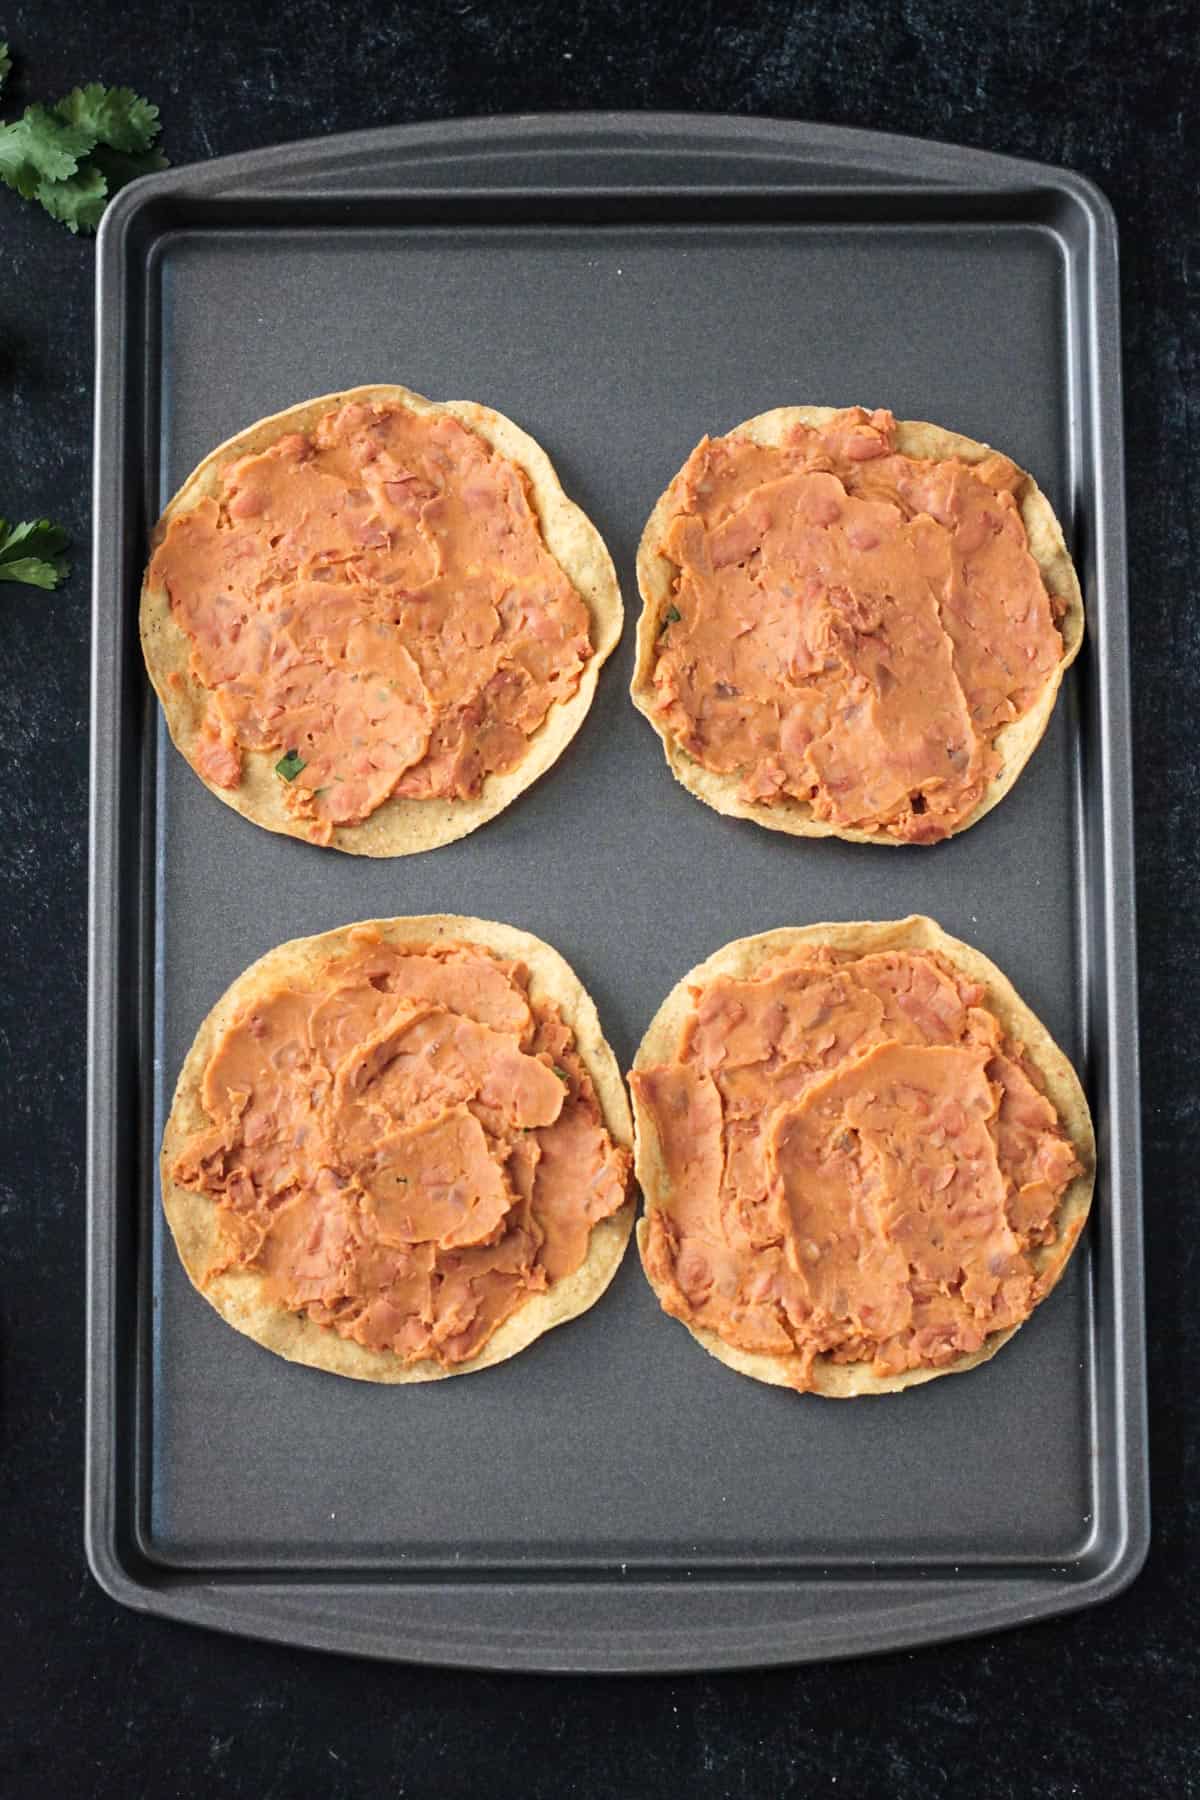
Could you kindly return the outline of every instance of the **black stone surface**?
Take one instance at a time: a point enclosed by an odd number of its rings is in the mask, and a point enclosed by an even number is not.
[[[1200,1150],[1196,803],[1200,800],[1196,492],[1200,476],[1195,10],[1185,2],[1126,7],[1025,0],[988,8],[965,0],[764,0],[760,5],[472,4],[246,6],[226,0],[141,9],[103,0],[78,8],[41,1],[0,18],[19,61],[5,110],[95,78],[133,84],[162,105],[165,148],[176,162],[314,134],[444,114],[618,106],[757,112],[915,133],[1067,164],[1096,179],[1114,202],[1122,231],[1127,442],[1135,676],[1154,1545],[1142,1579],[1112,1605],[1048,1625],[916,1654],[770,1674],[634,1681],[509,1678],[357,1664],[177,1628],[119,1610],[92,1584],[82,1554],[83,1137],[92,251],[37,210],[0,191],[0,506],[8,517],[49,511],[72,530],[80,564],[56,595],[2,586],[0,857],[4,954],[0,998],[0,1466],[4,1641],[0,1687],[0,1785],[7,1794],[479,1795],[938,1796],[1188,1795],[1200,1791],[1195,1378],[1200,1351],[1195,1169]]]

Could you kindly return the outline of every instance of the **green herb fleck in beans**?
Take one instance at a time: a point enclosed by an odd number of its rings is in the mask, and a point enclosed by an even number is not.
[[[275,766],[275,773],[290,784],[306,766],[306,762],[299,756],[296,748],[289,748],[283,758]]]

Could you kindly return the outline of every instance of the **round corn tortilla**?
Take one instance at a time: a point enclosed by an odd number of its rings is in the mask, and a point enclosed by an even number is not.
[[[1064,1192],[1056,1214],[1057,1240],[1028,1252],[1044,1297],[1059,1280],[1089,1214],[1095,1179],[1095,1139],[1087,1099],[1072,1064],[996,965],[974,948],[948,935],[929,917],[914,915],[900,921],[817,924],[799,928],[783,928],[733,941],[696,966],[675,985],[652,1020],[635,1057],[634,1069],[672,1061],[692,1000],[690,990],[719,977],[747,978],[767,962],[807,945],[821,944],[860,955],[888,950],[936,949],[962,974],[985,988],[985,1002],[1011,1039],[1023,1045],[1083,1169]],[[834,1399],[895,1392],[947,1375],[964,1372],[991,1358],[1020,1328],[1016,1326],[992,1333],[980,1349],[944,1364],[887,1376],[874,1375],[868,1363],[836,1363],[828,1354],[815,1358],[812,1392]],[[662,1203],[668,1181],[653,1120],[634,1094],[635,1170],[647,1211]],[[685,1326],[709,1353],[736,1371],[772,1385],[788,1386],[788,1359],[733,1348],[707,1327]],[[645,1218],[638,1220],[638,1244],[644,1260]]]
[[[663,741],[667,761],[678,782],[717,811],[793,835],[813,837],[836,836],[848,841],[877,844],[908,843],[885,833],[838,825],[816,817],[809,803],[784,794],[773,806],[738,798],[739,776],[709,771],[676,743],[655,714],[653,673],[658,639],[679,567],[659,551],[678,475],[656,504],[643,533],[637,556],[637,575],[643,606],[638,625],[631,697]],[[1031,551],[1048,591],[1067,603],[1059,626],[1064,655],[1032,709],[996,733],[992,745],[1004,760],[977,806],[949,836],[956,835],[982,818],[1010,790],[1046,730],[1063,675],[1080,650],[1084,629],[1084,610],[1080,585],[1056,515],[1032,476],[1023,471],[1016,495]],[[895,449],[909,457],[975,463],[994,453],[991,446],[923,421],[896,421]],[[781,445],[794,425],[822,426],[842,409],[792,405],[766,411],[729,432],[768,446]]]
[[[195,1287],[230,1326],[286,1359],[359,1380],[393,1384],[429,1381],[484,1369],[516,1355],[545,1332],[583,1313],[601,1297],[617,1270],[632,1230],[634,1201],[631,1196],[618,1212],[593,1225],[586,1259],[575,1272],[525,1300],[499,1327],[476,1356],[449,1370],[431,1358],[406,1365],[395,1352],[369,1349],[263,1298],[263,1275],[248,1269],[230,1270],[205,1282],[218,1239],[217,1205],[210,1197],[177,1183],[170,1172],[189,1135],[211,1122],[201,1100],[204,1071],[220,1034],[260,995],[287,978],[305,984],[350,945],[350,933],[370,929],[389,944],[425,944],[444,938],[472,943],[529,967],[531,998],[552,1001],[574,1033],[577,1050],[593,1082],[606,1128],[615,1142],[629,1148],[633,1131],[626,1091],[615,1058],[603,1035],[594,1002],[564,959],[541,939],[508,925],[464,916],[436,914],[359,922],[312,937],[291,940],[267,952],[234,981],[203,1022],[182,1067],[163,1138],[159,1165],[164,1211],[186,1272]]]
[[[390,798],[359,824],[334,827],[331,847],[354,854],[392,858],[432,849],[459,839],[500,813],[557,760],[581,726],[591,704],[601,667],[620,639],[624,612],[613,564],[604,540],[582,510],[565,496],[549,457],[533,438],[500,413],[472,401],[433,402],[400,385],[361,386],[303,402],[253,424],[214,449],[190,475],[166,507],[151,537],[152,557],[173,517],[218,494],[222,467],[247,455],[263,451],[286,434],[310,431],[322,415],[353,402],[401,407],[416,413],[450,414],[525,473],[545,545],[577,590],[588,611],[593,650],[573,696],[552,706],[515,769],[486,776],[478,796],[459,800]],[[151,585],[149,563],[142,585],[140,629],[145,662],[174,743],[191,765],[209,690],[189,673],[190,639],[175,620],[165,588]],[[309,841],[303,825],[286,807],[276,766],[279,750],[243,750],[243,776],[237,789],[222,789],[196,771],[199,779],[225,804],[266,829]]]

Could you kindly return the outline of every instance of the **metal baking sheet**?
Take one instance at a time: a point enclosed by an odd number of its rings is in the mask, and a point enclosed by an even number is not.
[[[619,115],[495,120],[402,128],[236,157],[138,182],[110,207],[99,244],[91,947],[88,1557],[104,1588],[128,1605],[235,1631],[386,1657],[559,1670],[683,1669],[773,1663],[915,1644],[1079,1607],[1113,1594],[1138,1571],[1147,1543],[1129,728],[1115,229],[1104,198],[1074,174],[968,151],[847,131],[751,120]],[[234,976],[273,943],[366,916],[461,909],[531,928],[563,951],[590,989],[624,1068],[658,1002],[685,969],[734,936],[784,924],[926,911],[999,962],[1085,1074],[1100,1136],[1095,1219],[1060,1288],[993,1364],[888,1401],[837,1405],[748,1383],[709,1359],[659,1309],[632,1250],[604,1301],[512,1362],[473,1379],[399,1391],[358,1385],[285,1364],[230,1330],[189,1288],[160,1218],[155,1151],[178,1069],[200,1019]],[[611,545],[626,596],[626,633],[585,726],[561,762],[502,817],[459,844],[397,863],[348,858],[264,833],[213,800],[168,743],[140,664],[135,617],[148,523],[209,447],[252,420],[311,394],[393,378],[434,396],[484,399],[532,431]],[[1042,747],[1006,802],[963,837],[929,850],[796,841],[714,814],[678,788],[627,694],[636,612],[635,543],[652,503],[695,442],[776,403],[878,403],[994,442],[1035,473],[1057,508],[1081,568],[1090,632]]]

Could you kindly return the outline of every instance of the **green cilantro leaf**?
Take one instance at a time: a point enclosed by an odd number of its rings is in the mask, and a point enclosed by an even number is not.
[[[288,782],[293,781],[306,766],[306,762],[300,758],[295,748],[290,748],[275,766],[275,773]]]
[[[0,564],[9,559],[19,548],[23,553],[49,558],[61,554],[67,543],[67,534],[60,528],[44,518],[24,522],[9,528],[6,521],[0,519]]]
[[[1,91],[12,67],[12,60],[10,55],[7,42],[0,41],[0,89]]]
[[[37,190],[36,197],[51,217],[65,224],[74,235],[80,230],[93,231],[97,228],[109,196],[109,184],[103,172],[87,163],[71,178],[59,182],[42,181]]]
[[[0,581],[16,582],[51,590],[70,572],[64,553],[68,541],[66,533],[47,519],[25,521],[10,528],[5,520],[0,519]]]
[[[671,604],[663,616],[660,633],[665,631],[672,624],[680,622],[682,616],[677,606]]]
[[[51,563],[35,558],[23,558],[0,566],[0,581],[8,581],[53,590],[69,569],[69,565],[63,564],[61,570]]]
[[[74,90],[52,108],[31,105],[20,120],[0,127],[0,180],[27,199],[37,199],[49,214],[73,232],[95,230],[108,201],[126,182],[169,166],[155,142],[160,129],[158,108],[128,88],[92,83]],[[9,66],[6,47],[0,45],[0,83]]]
[[[92,83],[83,88],[76,88],[54,107],[55,115],[64,123],[89,132],[93,142],[132,155],[139,155],[149,151],[160,129],[158,108],[126,87],[109,88],[99,83]]]
[[[89,133],[63,123],[41,106],[29,106],[20,120],[0,128],[0,180],[27,199],[35,198],[42,183],[68,179],[76,173],[80,160],[92,147],[94,141]]]
[[[142,175],[157,172],[169,166],[167,158],[156,148],[133,154],[98,144],[88,159],[87,167],[94,167],[105,175],[111,193]]]
[[[552,1072],[565,1084],[570,1085],[570,1078],[567,1071],[558,1064],[552,1064]]]

